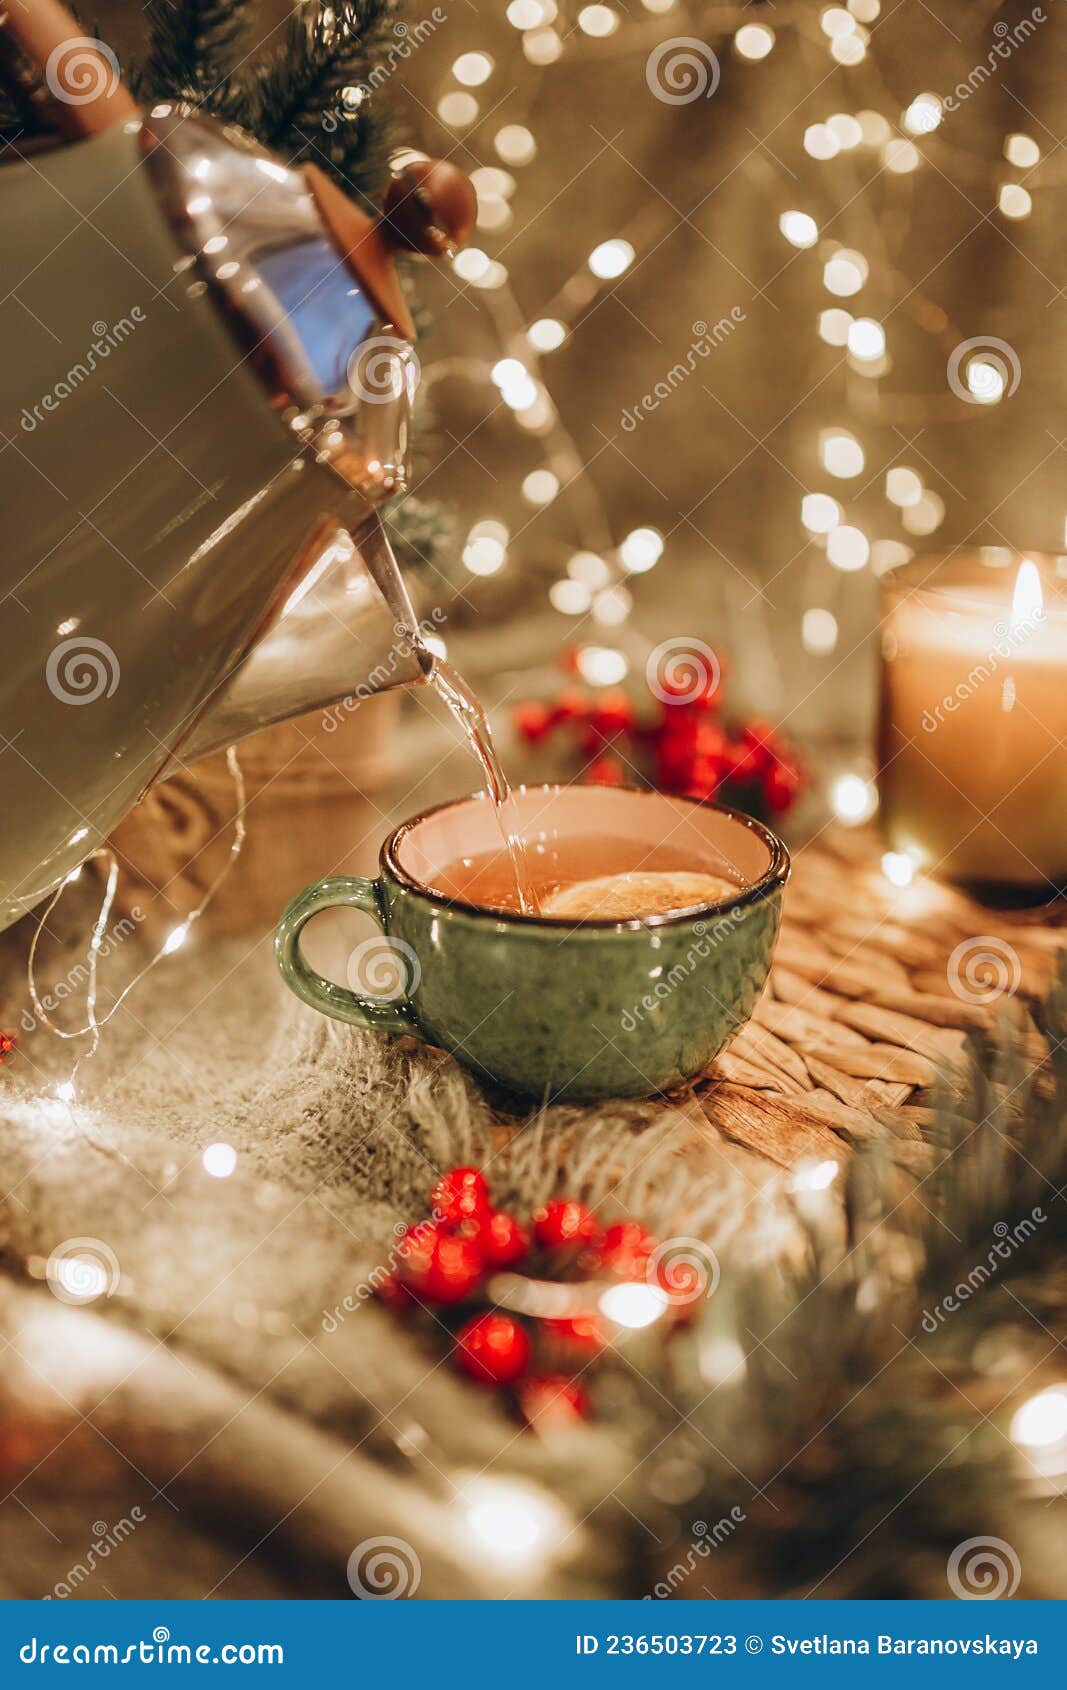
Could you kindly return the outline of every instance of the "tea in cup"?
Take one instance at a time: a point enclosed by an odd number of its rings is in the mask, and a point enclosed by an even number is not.
[[[652,792],[575,785],[515,789],[508,800],[507,832],[522,848],[518,856],[504,849],[496,807],[482,794],[445,804],[403,823],[382,846],[378,879],[335,877],[308,887],[292,901],[277,927],[276,955],[285,980],[302,1000],[337,1019],[385,1032],[413,1034],[447,1050],[479,1075],[522,1094],[552,1101],[647,1095],[672,1088],[699,1075],[749,1017],[769,973],[790,862],[785,847],[768,829],[745,815],[706,803]],[[300,933],[315,913],[333,907],[355,907],[371,915],[385,934],[402,978],[402,995],[384,998],[335,984],[312,970],[300,952]]]

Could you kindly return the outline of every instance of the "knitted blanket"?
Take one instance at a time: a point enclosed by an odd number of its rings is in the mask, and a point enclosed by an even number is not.
[[[561,1191],[600,1204],[605,1218],[636,1216],[661,1234],[699,1235],[725,1251],[739,1231],[773,1257],[792,1225],[777,1202],[778,1171],[727,1143],[685,1099],[506,1115],[451,1058],[408,1039],[386,1040],[329,1022],[300,1006],[277,978],[266,937],[255,947],[202,935],[146,978],[105,1029],[99,1052],[80,1067],[74,1103],[53,1095],[71,1069],[72,1050],[39,1028],[24,1032],[0,1079],[3,1134],[0,1425],[0,1593],[11,1596],[348,1596],[352,1555],[383,1538],[399,1542],[385,1576],[418,1578],[420,1597],[628,1594],[625,1540],[637,1527],[626,1489],[646,1453],[640,1404],[617,1392],[592,1422],[544,1441],[509,1418],[497,1398],[442,1365],[443,1352],[368,1295],[368,1278],[406,1223],[424,1216],[432,1180],[457,1162],[485,1166],[495,1202],[525,1213]],[[520,1488],[551,1523],[551,1549],[525,1562],[504,1561],[472,1532],[470,1499],[488,1484]],[[93,912],[75,887],[46,967],[51,982],[79,967]],[[15,1026],[26,1009],[26,923],[0,944],[3,1024]],[[212,1143],[233,1147],[237,1164],[226,1178],[207,1172],[202,1154]],[[135,970],[137,936],[126,939],[118,975]]]

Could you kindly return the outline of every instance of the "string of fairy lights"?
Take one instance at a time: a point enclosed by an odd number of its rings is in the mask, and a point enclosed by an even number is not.
[[[875,536],[848,507],[847,487],[863,487],[869,456],[853,419],[905,423],[930,412],[931,396],[885,395],[879,383],[893,368],[894,313],[901,311],[927,331],[967,347],[959,362],[957,395],[977,405],[995,405],[1011,390],[1012,370],[994,343],[967,343],[946,309],[900,275],[873,217],[867,252],[825,234],[813,210],[786,202],[776,224],[797,262],[813,262],[824,297],[810,324],[816,344],[842,355],[837,408],[847,419],[819,430],[818,461],[826,481],[799,495],[798,557],[807,552],[813,565],[798,635],[809,657],[830,659],[839,647],[840,629],[834,606],[844,576],[888,569],[912,556],[913,543],[934,535],[947,514],[944,500],[915,463],[892,463],[884,475],[885,533]],[[591,619],[599,634],[576,653],[579,672],[591,685],[615,685],[628,673],[626,626],[633,606],[628,579],[658,565],[666,537],[652,527],[637,528],[617,541],[551,393],[551,360],[572,334],[573,318],[645,256],[633,230],[595,245],[553,302],[555,313],[526,322],[510,288],[508,267],[490,248],[514,221],[520,172],[538,157],[538,137],[528,124],[506,121],[489,138],[494,158],[472,170],[482,243],[458,253],[453,266],[459,282],[484,293],[498,341],[497,357],[460,360],[471,376],[493,386],[523,432],[544,441],[545,461],[522,476],[517,489],[523,504],[538,510],[565,496],[574,515],[574,546],[562,573],[546,588],[550,605],[564,616]],[[891,188],[929,164],[938,171],[950,161],[989,184],[989,165],[944,140],[943,121],[972,90],[967,84],[943,95],[919,88],[904,106],[883,85],[872,52],[872,32],[882,13],[881,0],[849,0],[822,8],[779,5],[772,22],[752,21],[750,8],[718,7],[700,21],[719,49],[753,70],[772,55],[786,29],[827,58],[826,86],[863,92],[803,130],[803,152],[818,166],[852,155]],[[718,82],[720,65],[709,41],[701,59],[684,8],[674,0],[641,0],[647,20],[603,3],[589,4],[565,20],[556,0],[512,0],[505,12],[530,70],[529,107],[534,105],[544,73],[568,55],[649,53],[650,26],[657,41],[650,59],[675,46],[674,103],[704,97]],[[490,51],[478,47],[459,54],[437,101],[437,115],[471,153],[483,145],[479,119],[497,106],[498,68]],[[1042,166],[1042,148],[1032,135],[1014,132],[1003,138],[1003,166],[995,183],[995,213],[1012,223],[1033,211],[1032,174]],[[494,514],[473,522],[461,555],[472,576],[491,576],[506,568],[510,536],[507,523]],[[829,797],[841,821],[866,821],[877,803],[871,780],[851,773],[835,780]],[[831,222],[843,206],[832,175],[812,180],[812,195],[835,200]],[[1027,38],[997,24],[993,33],[1001,57]],[[680,25],[678,37],[663,43],[664,19]],[[644,236],[646,253],[662,238],[654,227]],[[855,175],[849,175],[847,199],[857,200]]]
[[[505,121],[491,133],[492,158],[470,172],[477,195],[479,241],[455,255],[456,281],[481,293],[496,341],[496,356],[450,358],[426,369],[427,384],[457,369],[494,390],[522,433],[542,443],[543,461],[520,477],[518,496],[532,512],[565,497],[575,536],[562,572],[547,585],[548,602],[564,618],[590,618],[598,635],[580,643],[575,662],[590,686],[615,686],[627,676],[635,643],[630,582],[660,564],[667,538],[653,526],[639,526],[619,538],[551,391],[551,358],[566,345],[579,315],[654,248],[670,219],[637,219],[625,232],[597,243],[559,291],[549,313],[527,321],[512,291],[507,265],[488,248],[513,225],[520,173],[538,157],[538,138],[528,123]],[[851,419],[909,420],[908,395],[882,393],[879,381],[893,370],[893,312],[900,307],[933,334],[954,330],[947,309],[897,277],[873,218],[868,252],[825,235],[813,210],[787,202],[778,214],[777,229],[797,261],[817,264],[824,297],[812,319],[813,340],[844,356],[839,407],[850,419],[820,429],[817,456],[827,483],[799,495],[798,530],[813,566],[799,637],[808,656],[830,659],[841,636],[833,603],[842,578],[907,561],[912,541],[933,535],[945,518],[945,502],[914,465],[895,462],[884,473],[884,500],[901,533],[873,538],[849,508],[845,489],[865,477],[869,454]],[[881,0],[849,0],[817,10],[804,4],[778,4],[773,23],[752,20],[750,7],[715,6],[700,25],[741,66],[754,70],[773,55],[785,30],[825,57],[830,76],[875,83],[874,99],[807,124],[802,150],[818,166],[864,154],[875,173],[901,183],[925,165],[951,162],[988,184],[989,165],[945,141],[942,123],[967,87],[943,95],[919,88],[905,105],[893,99],[878,75],[870,43],[882,11]],[[544,74],[567,56],[646,53],[659,61],[665,46],[681,50],[676,62],[661,67],[674,104],[702,98],[717,84],[720,68],[713,46],[695,38],[680,0],[640,0],[646,19],[598,1],[565,19],[556,0],[511,0],[505,12],[530,72],[527,105],[534,106]],[[495,110],[497,66],[490,51],[475,47],[457,56],[435,106],[441,121],[473,152],[484,99]],[[1031,215],[1035,180],[1045,180],[1050,165],[1033,135],[1006,133],[994,211],[1010,223]],[[512,536],[507,523],[495,513],[473,521],[462,549],[462,563],[472,577],[489,577],[506,568]],[[1012,371],[997,351],[977,343],[958,371],[965,395],[976,405],[996,405],[1011,391]],[[877,799],[866,771],[836,775],[829,796],[838,819],[852,824],[869,819]],[[183,944],[199,909],[170,935],[161,956]],[[239,854],[244,831],[240,795],[233,855]],[[999,38],[1001,53],[1012,51],[1019,27]],[[84,1033],[98,1038],[92,1007]],[[812,184],[813,193],[828,194],[829,179]],[[866,302],[877,294],[883,302],[879,315]],[[351,90],[354,116],[363,91]]]
[[[60,1026],[49,1012],[47,992],[42,1000],[38,979],[38,957],[42,937],[49,929],[50,920],[67,889],[81,878],[84,864],[73,869],[38,912],[28,953],[26,971],[29,998],[38,1024],[58,1041],[77,1041],[78,1048],[69,1074],[53,1086],[51,1094],[67,1107],[73,1119],[78,1101],[78,1076],[82,1063],[91,1059],[99,1049],[102,1031],[143,979],[165,959],[184,947],[195,924],[203,917],[243,852],[247,831],[247,801],[244,777],[234,745],[224,753],[234,795],[232,835],[227,854],[199,900],[113,998],[105,1013],[97,1014],[99,963],[109,944],[108,926],[118,890],[119,862],[115,850],[105,845],[92,852],[87,861],[103,864],[104,889],[92,929],[85,966],[86,979],[85,1022],[73,1028]],[[203,1154],[204,1169],[218,1178],[232,1171],[237,1158],[228,1145],[210,1145]]]
[[[479,245],[458,254],[453,267],[460,282],[484,291],[500,345],[495,359],[459,361],[497,391],[519,428],[545,443],[545,462],[522,476],[519,496],[534,510],[566,493],[574,510],[577,541],[563,572],[547,589],[551,606],[563,616],[591,616],[602,638],[581,648],[580,671],[592,685],[616,684],[627,673],[627,654],[611,641],[626,625],[633,605],[627,581],[657,567],[665,551],[665,537],[652,527],[637,527],[618,540],[555,404],[545,371],[572,331],[564,310],[525,323],[508,286],[507,266]],[[540,1485],[490,1472],[450,1475],[433,1458],[428,1433],[396,1446],[447,1499],[457,1556],[520,1587],[565,1561],[579,1526],[572,1510]],[[784,242],[818,262],[826,296],[812,327],[819,341],[844,354],[847,377],[874,384],[892,368],[892,337],[882,317],[839,302],[861,300],[877,271],[874,257],[824,237],[811,210],[786,205],[777,222]],[[833,580],[905,559],[910,540],[935,533],[945,515],[944,503],[915,467],[901,463],[888,468],[883,492],[904,536],[871,539],[850,512],[844,494],[813,486],[800,497],[798,521]],[[865,148],[891,178],[916,172],[935,141],[943,110],[939,96],[920,90],[894,122],[873,109],[832,113],[804,130],[803,149],[818,164]],[[148,969],[180,947],[242,849],[245,832],[244,784],[232,747],[227,756],[235,789],[235,826],[228,858],[203,899],[103,1016],[96,1015],[96,965],[115,891],[116,861],[108,852],[107,887],[92,933],[86,1023],[71,1032],[55,1027],[45,1012],[34,977],[37,937],[29,959],[30,996],[43,1025],[62,1038],[89,1039],[91,1056],[107,1021]],[[637,26],[608,4],[585,5],[566,29],[554,0],[511,0],[506,15],[534,72],[543,72],[570,51],[575,32],[596,44],[622,43]],[[850,74],[869,62],[870,27],[879,20],[880,0],[849,0],[816,16],[806,7],[779,5],[774,22],[814,35],[835,63]],[[488,238],[510,226],[518,171],[537,157],[537,138],[525,124],[505,123],[492,136],[496,160],[474,170],[479,227]],[[1032,1471],[1054,1475],[1067,1431],[1067,1386],[1057,1385],[1024,1399],[1011,1422],[1010,1437]],[[580,310],[597,290],[620,279],[641,256],[636,240],[619,236],[597,244],[559,296]],[[443,123],[460,133],[480,117],[476,90],[491,83],[495,64],[487,52],[460,54],[437,108]],[[854,429],[834,422],[819,432],[819,462],[830,486],[840,489],[864,476],[868,453]],[[502,519],[487,515],[472,524],[461,555],[471,576],[493,576],[506,566],[511,535]],[[776,49],[777,30],[734,9],[715,16],[738,59],[756,67]],[[1000,362],[979,352],[964,367],[963,378],[975,403],[995,404],[1004,396],[1009,378]],[[703,1341],[700,1366],[711,1386],[745,1368],[744,1348],[720,1332]],[[834,1163],[800,1163],[790,1187],[810,1223],[837,1173]],[[837,618],[829,605],[814,603],[804,611],[800,637],[809,655],[830,657],[838,644]],[[81,1253],[45,1270],[88,1300],[101,1292],[99,1263]],[[843,820],[860,821],[871,811],[871,785],[858,775],[846,775],[833,788],[834,807]],[[647,1298],[647,1286],[614,1286],[612,1316],[620,1337],[648,1323],[643,1305],[633,1308],[635,1290]],[[1033,208],[1030,190],[1014,177],[999,184],[997,210],[1007,219],[1025,218]],[[1029,135],[1005,137],[1005,164],[1015,172],[1030,172],[1041,164],[1040,147]],[[226,1180],[238,1166],[237,1152],[228,1144],[210,1144],[200,1158],[208,1180]],[[53,1093],[74,1114],[77,1066]],[[677,0],[641,0],[652,17],[673,12]],[[404,1530],[418,1544],[421,1526],[413,1517]],[[406,1569],[399,1563],[392,1572],[402,1585]]]

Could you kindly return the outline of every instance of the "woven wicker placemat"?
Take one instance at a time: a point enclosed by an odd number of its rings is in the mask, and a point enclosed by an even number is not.
[[[1025,1008],[1047,990],[1057,970],[1057,953],[1067,942],[1064,903],[1016,914],[991,910],[953,889],[920,877],[904,889],[893,886],[881,871],[882,846],[873,831],[839,829],[798,851],[784,902],[783,924],[767,989],[748,1024],[693,1090],[705,1115],[726,1139],[783,1168],[806,1156],[844,1160],[858,1144],[884,1140],[895,1160],[919,1173],[930,1164],[935,1085],[965,1074],[968,1033],[1006,1020],[1035,1066],[1047,1055],[1043,1039]]]

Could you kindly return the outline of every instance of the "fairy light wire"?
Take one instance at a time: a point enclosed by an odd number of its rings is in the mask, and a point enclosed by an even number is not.
[[[244,777],[234,745],[226,750],[226,760],[234,791],[233,834],[226,859],[198,903],[125,986],[105,1014],[97,1016],[99,955],[115,900],[120,873],[116,853],[107,845],[96,848],[84,861],[107,861],[106,883],[98,912],[94,921],[89,946],[84,1024],[76,1028],[62,1028],[51,1019],[39,992],[37,978],[37,961],[42,933],[67,888],[81,873],[81,865],[58,886],[37,919],[27,957],[27,982],[30,999],[39,1025],[60,1040],[90,1039],[89,1047],[78,1052],[62,1093],[70,1103],[76,1095],[76,1078],[82,1062],[91,1059],[99,1048],[101,1032],[138,985],[166,957],[181,947],[194,923],[204,914],[241,855],[247,834],[247,801]]]

